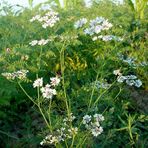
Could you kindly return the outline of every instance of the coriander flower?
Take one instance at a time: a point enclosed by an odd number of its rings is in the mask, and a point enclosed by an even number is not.
[[[105,20],[104,22],[103,20],[102,28],[103,26],[103,30],[109,30],[113,25],[112,24],[107,21],[109,20]]]
[[[96,121],[92,123],[91,121],[91,125],[90,129],[93,127],[97,127],[95,126],[100,127],[100,123],[97,121]]]
[[[95,22],[96,20],[97,24],[99,24],[103,22],[104,20],[105,22],[105,18],[101,17],[96,17]]]
[[[121,76],[122,74],[120,71],[120,69],[116,70],[114,70],[113,73],[114,75]]]
[[[69,117],[64,118],[63,121],[66,126],[67,123],[65,122],[72,122],[76,117],[72,114],[74,113],[70,113]]]
[[[113,39],[111,35],[106,35],[102,37],[102,40],[105,41],[111,41]]]
[[[100,35],[99,34],[98,39],[102,39],[103,37],[104,36]]]
[[[93,116],[97,122],[104,121],[104,116],[100,114],[96,114]]]
[[[53,96],[57,94],[56,90],[49,87],[51,86],[48,84],[46,86],[41,88],[41,90],[43,98],[50,99],[52,99]]]
[[[84,26],[87,22],[87,19],[85,18],[83,18],[81,19],[76,22],[75,21],[74,27],[77,29],[83,27],[83,24]]]
[[[127,85],[128,84],[129,86],[133,86],[140,87],[142,85],[142,81],[136,78],[138,77],[134,75],[129,75],[125,76],[119,75],[120,73],[121,72],[117,70],[113,72],[116,76],[118,73],[117,82],[120,82],[121,83],[125,81]]]
[[[87,115],[86,114],[83,118],[83,122],[82,120],[83,124],[88,124],[91,120],[91,116]]]
[[[15,77],[21,80],[26,79],[26,75],[28,72],[28,70],[20,70],[18,71],[13,73]]]
[[[67,130],[69,131],[71,135],[76,135],[78,131],[78,128],[77,127],[73,127],[70,129]]]
[[[94,31],[96,34],[100,33],[102,30],[102,26],[101,25],[97,25],[96,27],[95,25]]]
[[[35,15],[37,16],[32,17],[32,19],[30,19],[30,22],[32,22],[36,20],[39,20],[41,16],[39,15]]]
[[[96,41],[98,39],[96,35],[95,37],[92,38],[93,41]]]
[[[49,39],[45,40],[46,39],[42,39],[38,41],[38,45],[46,45],[49,41]]]
[[[139,88],[141,85],[142,87],[142,81],[138,79],[138,80],[135,81],[135,86]]]
[[[2,73],[2,77],[3,75],[6,79],[10,80],[14,80],[15,79],[15,75],[11,73],[9,73],[5,72],[7,73]]]
[[[118,76],[117,79],[118,82],[120,83],[124,82],[127,78],[124,76]]]
[[[58,138],[56,136],[52,136],[52,138],[50,140],[50,144],[54,144],[53,143],[55,144],[58,143]]]
[[[21,70],[11,73],[2,73],[3,76],[7,78],[5,79],[12,80],[13,80],[17,78],[18,79],[22,80],[26,79],[28,71],[29,70]]]
[[[99,127],[95,126],[97,127],[95,127],[91,129],[92,135],[96,137],[102,133],[103,132],[103,128],[101,126]]]
[[[43,85],[43,78],[38,78],[38,79],[34,81],[33,86],[34,88],[38,87],[42,87]]]
[[[133,75],[129,75],[125,77],[128,79],[133,79],[131,80],[137,79],[137,76]]]
[[[108,82],[102,82],[98,81],[96,82],[96,86],[99,90],[100,88],[105,89],[107,89],[112,85],[107,83]]]
[[[57,77],[54,77],[50,78],[51,82],[50,82],[52,86],[58,86],[60,82],[60,79]]]
[[[34,46],[38,44],[38,41],[36,40],[34,40],[28,44],[32,45],[30,46]]]
[[[126,82],[129,86],[133,86],[135,83],[135,81],[131,79],[132,80],[127,79]]]
[[[92,0],[84,0],[85,6],[85,7],[90,8],[91,8],[93,4]]]
[[[57,21],[59,21],[58,13],[53,11],[51,11],[47,12],[44,16],[37,15],[30,20],[30,22],[32,22],[36,20],[41,23],[43,28],[47,28],[49,25],[49,27],[53,27]]]
[[[92,28],[87,28],[84,30],[84,34],[87,34],[91,36],[94,35],[94,28],[90,27]]]

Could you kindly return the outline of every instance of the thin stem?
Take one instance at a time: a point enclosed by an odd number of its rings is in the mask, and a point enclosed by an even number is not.
[[[115,96],[114,101],[115,102],[118,100],[116,99],[120,94],[122,92],[122,88],[121,87],[117,95]],[[106,107],[106,108],[103,112],[102,114],[104,114],[109,107],[110,106]]]
[[[52,131],[52,127],[51,124],[52,126],[51,121],[51,109],[52,99],[50,99],[49,106],[48,116],[49,118],[49,123]]]
[[[75,139],[75,135],[73,135],[72,140],[72,142],[70,148],[73,148],[74,141]]]
[[[37,87],[37,91],[38,103],[39,103],[40,96],[39,87]],[[38,74],[36,74],[36,79],[38,79]]]
[[[95,89],[96,84],[98,79],[99,73],[99,69],[97,72],[96,70],[97,74],[96,79],[94,84],[93,87],[91,95],[89,104],[88,108],[88,112],[91,106],[92,101]],[[105,64],[106,63],[103,64],[101,69],[103,69],[103,68]]]
[[[98,71],[96,78],[92,91],[89,103],[88,110],[89,110],[91,105],[94,93],[95,88],[99,74],[99,73]]]
[[[88,135],[88,133],[84,135],[76,147],[76,148],[80,148],[80,146],[82,146],[86,140]],[[84,140],[83,139],[84,139]],[[82,141],[83,141],[83,142]]]
[[[99,96],[94,103],[93,106],[95,106],[95,105],[104,94],[113,86],[116,81],[115,81],[110,85],[111,86],[107,89],[101,94]]]
[[[33,99],[25,90],[20,83],[19,81],[18,84],[27,97],[36,105],[38,106],[38,105]]]
[[[66,148],[68,148],[68,145],[66,139],[65,142]]]
[[[51,128],[43,112],[40,106],[40,103],[38,106],[40,112],[43,117],[46,124],[50,131],[51,131]]]
[[[84,143],[88,137],[86,136],[82,143],[81,144],[82,147]]]
[[[43,49],[42,46],[41,46],[39,58],[39,65],[38,69],[40,70],[41,66],[41,62],[42,54]]]
[[[18,84],[27,97],[38,107],[40,112],[43,117],[46,124],[49,129],[51,130],[51,128],[42,110],[40,106],[40,104],[39,99],[37,104],[35,101],[31,98],[33,97],[30,97],[26,91],[24,89],[18,81]]]
[[[18,140],[20,139],[16,137],[8,134],[8,133],[5,132],[0,130],[0,134],[1,133],[5,135],[14,139]]]
[[[62,84],[64,92],[65,101],[67,110],[68,118],[70,116],[69,105],[68,104],[66,90],[65,86],[65,82],[64,78],[65,80],[64,69],[64,57],[65,59],[64,54],[65,43],[64,41],[63,46],[60,52],[60,60],[61,68],[62,80]]]

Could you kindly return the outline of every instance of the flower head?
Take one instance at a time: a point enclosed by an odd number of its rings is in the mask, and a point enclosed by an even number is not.
[[[54,77],[50,78],[51,82],[50,82],[52,86],[58,86],[60,82],[60,79],[57,77]]]
[[[25,80],[27,77],[28,70],[21,70],[11,73],[9,73],[5,72],[7,73],[2,73],[3,76],[7,78],[5,79],[12,80],[16,79],[16,78],[21,80]]]
[[[48,84],[46,86],[41,88],[41,90],[43,98],[50,99],[52,99],[53,96],[57,94],[56,90],[49,87],[51,86]]]
[[[32,45],[30,46],[34,46],[38,44],[38,41],[36,40],[34,40],[28,44]]]
[[[83,18],[81,19],[76,22],[75,21],[74,27],[77,29],[83,27],[83,24],[84,26],[87,22],[87,19],[85,18]]]
[[[42,87],[43,85],[43,78],[38,78],[38,79],[34,81],[33,86],[34,88],[38,87]]]
[[[83,122],[82,120],[83,124],[88,124],[91,120],[91,116],[89,115],[85,115],[83,118]]]
[[[127,78],[124,76],[118,76],[117,79],[118,82],[120,83],[124,82]]]
[[[139,88],[141,85],[142,87],[142,81],[138,79],[138,80],[135,81],[135,86]]]
[[[95,114],[94,117],[97,122],[104,121],[104,116],[101,114]]]
[[[122,74],[120,71],[120,69],[116,70],[115,71],[114,69],[113,74],[117,76],[121,76]]]
[[[71,132],[70,133],[70,135],[76,135],[78,131],[78,128],[76,126],[75,128],[73,127],[67,131]]]
[[[103,132],[103,128],[101,126],[99,127],[95,126],[95,127],[91,129],[92,135],[96,137],[102,133]]]

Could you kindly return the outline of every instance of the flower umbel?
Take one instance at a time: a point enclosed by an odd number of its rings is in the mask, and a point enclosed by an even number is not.
[[[82,122],[85,126],[87,130],[91,131],[92,135],[96,137],[102,133],[103,132],[103,128],[100,126],[100,122],[104,121],[104,116],[100,114],[95,114],[94,116],[93,114],[93,119],[90,115],[86,115],[83,117],[83,121]]]
[[[33,86],[34,88],[38,87],[42,87],[43,85],[43,78],[38,78],[38,79],[34,81]]]
[[[28,70],[20,70],[12,73],[8,73],[6,72],[7,73],[2,73],[3,76],[7,78],[5,79],[12,80],[17,79],[21,80],[25,80],[27,77]]]
[[[54,87],[59,85],[60,81],[60,80],[57,76],[55,77],[50,78],[51,82],[50,81],[52,87],[53,85]]]

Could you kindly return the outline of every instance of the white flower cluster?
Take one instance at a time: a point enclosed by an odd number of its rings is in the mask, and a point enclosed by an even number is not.
[[[43,139],[40,143],[40,145],[48,145],[52,144],[56,145],[56,144],[61,142],[64,141],[66,140],[64,139],[71,139],[72,137],[72,135],[76,135],[78,131],[78,129],[79,128],[75,127],[68,128],[63,127],[59,129],[55,132],[57,134],[55,135],[49,135],[44,138],[46,139]]]
[[[30,46],[40,45],[38,46],[46,45],[50,40],[49,39],[45,40],[46,39],[43,39],[39,40],[34,40],[28,44],[32,45]]]
[[[72,121],[76,118],[71,112],[70,116],[63,119],[64,125],[67,125],[67,123],[72,122],[74,122]]]
[[[113,73],[115,75],[117,75],[117,82],[121,83],[126,82],[126,84],[128,84],[130,86],[135,86],[139,88],[141,85],[142,87],[142,82],[139,78],[138,80],[137,77],[138,76],[132,75],[123,76],[121,72],[120,74],[120,70],[114,70]]]
[[[41,90],[43,98],[50,99],[52,99],[53,96],[57,94],[56,90],[53,88],[51,88],[51,85],[47,84],[46,86],[41,88]]]
[[[103,129],[101,125],[100,124],[101,121],[104,121],[104,116],[100,114],[96,114],[92,117],[91,115],[85,115],[83,118],[82,124],[83,123],[85,125],[86,129],[87,129],[91,132],[94,137],[96,137],[102,133],[103,131]]]
[[[96,17],[95,19],[91,20],[90,19],[89,28],[86,28],[84,31],[84,33],[90,35],[91,36],[97,34],[98,34],[102,31],[105,30],[109,30],[113,25],[112,24],[107,21],[109,20],[106,20],[102,17]]]
[[[42,94],[43,98],[48,99],[52,99],[53,96],[57,94],[56,89],[54,87],[59,85],[60,81],[61,80],[57,77],[53,77],[49,79],[51,80],[50,83],[51,84],[46,84],[44,88],[43,85],[43,78],[38,78],[38,79],[34,81],[33,86],[34,88],[39,87],[40,87],[40,90]]]
[[[91,8],[93,4],[92,0],[84,0],[85,6],[87,8]]]
[[[23,80],[27,78],[27,76],[28,70],[21,70],[11,73],[9,73],[5,72],[7,73],[2,73],[3,76],[7,78],[5,79],[12,80],[13,80],[17,78],[18,79]]]
[[[70,119],[67,117],[63,120],[64,122],[64,126],[61,128],[57,130],[56,129],[55,135],[49,135],[44,138],[46,139],[44,139],[39,143],[42,145],[47,145],[60,143],[61,142],[66,140],[64,139],[71,139],[73,135],[76,135],[78,131],[78,128],[76,127],[72,127],[67,124],[65,124],[65,122],[73,121],[75,118],[71,113],[70,118]]]
[[[99,35],[98,37],[98,33],[99,34],[103,31],[111,29],[113,25],[106,19],[102,17],[97,17],[94,19],[89,21],[89,27],[85,28],[84,30],[84,34],[92,36],[92,40],[95,41],[99,39],[100,41],[100,39],[106,42],[107,41],[115,40],[116,41],[122,41],[123,39],[119,37],[112,35]],[[81,19],[76,22],[75,22],[74,26],[76,29],[81,28],[88,22],[86,18],[83,18]]]
[[[141,66],[143,66],[143,67],[148,65],[148,63],[144,61],[140,63],[136,62],[138,60],[136,58],[132,57],[125,57],[124,55],[120,54],[118,54],[119,59],[124,62],[127,63],[134,68]]]
[[[123,39],[119,37],[112,35],[103,35],[105,36],[101,35],[99,36],[95,36],[91,39],[94,41],[98,40],[96,39],[101,39],[106,42],[109,41],[113,40],[118,41],[122,41]]]
[[[100,88],[107,89],[112,85],[107,83],[108,82],[102,82],[98,81],[96,82],[96,86],[99,90]]]
[[[75,22],[74,27],[77,29],[82,27],[87,23],[87,19],[85,18],[83,18]]]
[[[50,11],[48,12],[43,16],[38,15],[34,16],[31,20],[30,18],[30,22],[37,21],[41,22],[42,24],[42,26],[43,28],[52,27],[59,21],[58,13],[53,11]]]
[[[38,87],[42,87],[43,85],[43,78],[38,78],[38,79],[34,81],[33,86],[34,88]]]

